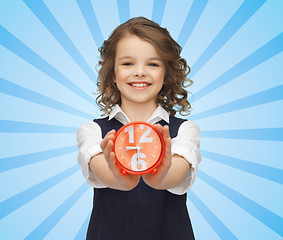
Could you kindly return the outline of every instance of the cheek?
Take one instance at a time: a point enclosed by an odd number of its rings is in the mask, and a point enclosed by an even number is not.
[[[124,84],[122,84],[126,81],[127,77],[125,75],[124,71],[117,69],[115,72],[115,77],[114,82],[115,82],[117,87],[119,91],[122,91],[123,87]]]
[[[115,78],[116,82],[119,81],[121,81],[127,77],[127,72],[123,70],[118,68],[118,69],[115,70]]]
[[[156,79],[159,83],[163,85],[165,75],[163,71],[161,72],[160,72],[156,75]]]

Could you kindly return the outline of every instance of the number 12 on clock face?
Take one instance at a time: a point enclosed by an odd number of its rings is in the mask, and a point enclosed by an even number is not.
[[[164,141],[162,136],[155,128],[155,127],[145,122],[133,122],[124,126],[117,132],[114,143],[114,150],[116,157],[116,161],[123,171],[121,173],[142,174],[147,173],[151,171],[156,172],[156,168],[160,163],[164,155]]]

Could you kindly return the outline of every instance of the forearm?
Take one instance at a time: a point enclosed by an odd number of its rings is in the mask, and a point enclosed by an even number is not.
[[[127,191],[132,189],[138,184],[134,182],[134,181],[130,183],[128,182],[123,182],[118,179],[109,168],[109,167],[104,157],[103,153],[101,153],[91,158],[90,163],[90,168],[92,172],[95,176],[97,180],[101,182],[104,185],[109,187],[110,188],[118,190]],[[120,176],[123,177],[125,176]]]
[[[174,188],[178,186],[182,183],[183,183],[187,176],[189,172],[191,167],[189,163],[182,157],[178,155],[173,155],[170,168],[169,168],[167,173],[162,173],[166,175],[164,177],[160,175],[160,178],[152,178],[152,180],[146,182],[148,185],[156,189],[164,190]],[[161,179],[161,181],[158,180]]]

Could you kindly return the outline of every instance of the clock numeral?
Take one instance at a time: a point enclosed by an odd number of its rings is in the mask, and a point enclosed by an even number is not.
[[[140,139],[140,143],[148,143],[153,141],[153,138],[152,137],[148,137],[152,130],[150,127],[146,126],[146,130],[142,135]],[[125,134],[126,133],[128,132],[129,136],[129,143],[134,143],[134,126],[132,125],[129,126],[124,129]],[[139,129],[144,129],[144,125],[140,125]]]
[[[145,143],[152,142],[152,137],[148,137],[148,136],[151,132],[152,129],[149,127],[148,126],[145,132],[144,132],[140,139],[141,144],[142,143]],[[143,127],[142,128],[143,130]]]
[[[133,171],[143,171],[147,169],[147,163],[143,160],[141,160],[141,158],[146,158],[146,155],[144,153],[140,153],[139,156],[140,159],[138,160],[138,153],[136,153],[132,156],[131,161],[131,167]]]
[[[131,125],[127,127],[124,129],[125,134],[127,132],[129,132],[129,143],[134,143],[134,129],[133,125]]]

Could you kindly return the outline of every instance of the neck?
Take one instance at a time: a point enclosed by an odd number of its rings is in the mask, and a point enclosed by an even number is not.
[[[121,108],[123,111],[128,117],[131,122],[134,121],[147,121],[151,116],[156,109],[158,104],[150,102],[148,103],[134,103],[128,102],[126,103],[122,103]]]

